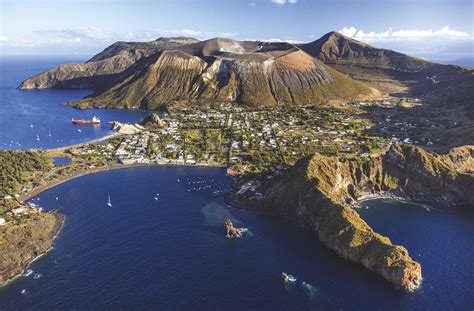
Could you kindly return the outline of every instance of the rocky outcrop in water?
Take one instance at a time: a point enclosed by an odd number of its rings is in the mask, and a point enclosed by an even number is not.
[[[20,224],[7,224],[0,227],[0,285],[21,274],[28,264],[37,257],[48,251],[52,246],[52,241],[61,226],[64,217],[54,211],[50,213],[45,213],[31,214],[28,219],[22,220]]]
[[[418,147],[407,145],[394,145],[384,155],[371,159],[326,157],[318,154],[301,160],[282,178],[272,183],[263,200],[253,203],[253,208],[285,217],[316,233],[322,242],[341,256],[351,261],[361,264],[368,269],[377,273],[398,287],[411,292],[420,286],[422,279],[421,266],[409,256],[408,250],[401,246],[393,245],[389,238],[374,232],[351,205],[355,204],[357,199],[367,194],[390,193],[423,202],[436,202],[447,206],[469,204],[474,205],[474,198],[471,191],[474,187],[474,175],[459,173],[450,167],[439,157],[429,153]]]
[[[238,238],[242,237],[243,233],[247,231],[246,230],[245,228],[235,228],[233,225],[232,221],[229,219],[227,219],[224,225],[226,234],[225,237],[230,238]]]

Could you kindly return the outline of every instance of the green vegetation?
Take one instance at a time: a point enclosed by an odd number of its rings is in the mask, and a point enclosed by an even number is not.
[[[7,207],[15,206],[19,203],[15,200],[15,194],[19,193],[21,185],[28,182],[32,182],[34,186],[41,184],[41,174],[46,172],[52,168],[52,164],[50,159],[45,152],[37,151],[22,151],[0,150],[0,211],[5,211]],[[5,199],[10,195],[11,199]]]

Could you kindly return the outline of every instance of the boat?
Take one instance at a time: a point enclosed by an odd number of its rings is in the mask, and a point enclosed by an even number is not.
[[[40,141],[40,138],[38,134],[37,133],[36,140],[39,141]]]
[[[213,192],[213,196],[219,196],[224,194],[224,191],[220,190],[216,190]]]
[[[51,132],[49,132],[48,135],[50,137],[52,137]]]
[[[83,125],[91,124],[96,125],[101,124],[101,120],[95,116],[90,120],[78,119],[72,119],[72,123],[74,124]]]
[[[292,275],[284,272],[282,272],[282,279],[285,283],[289,283],[292,282],[290,283],[296,282],[296,278]]]
[[[23,275],[24,277],[28,277],[33,274],[33,270],[31,269],[30,269],[26,270],[26,271]]]
[[[108,199],[107,206],[112,207],[111,198],[110,200],[110,195],[108,195]]]
[[[33,128],[34,127],[33,124],[30,124],[30,128]]]

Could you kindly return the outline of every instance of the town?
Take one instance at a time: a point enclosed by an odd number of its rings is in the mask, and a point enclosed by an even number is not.
[[[317,152],[330,155],[341,153],[365,156],[398,140],[398,138],[369,136],[364,133],[373,125],[349,108],[319,107],[314,106],[296,107],[280,107],[269,109],[248,110],[230,105],[219,105],[218,107],[195,109],[184,108],[154,114],[155,122],[145,122],[144,127],[136,125],[133,133],[119,130],[120,138],[104,144],[92,146],[86,145],[70,150],[71,154],[78,156],[96,154],[113,158],[123,165],[138,164],[161,164],[226,166],[237,172],[258,173],[273,169],[279,165],[288,166],[294,164],[300,158]],[[124,128],[119,123],[114,127]]]
[[[10,213],[5,215],[7,219],[14,219],[37,211],[39,207],[34,205],[6,204],[15,201],[37,189],[43,183],[48,183],[57,179],[111,167],[150,165],[186,165],[226,167],[228,175],[242,177],[236,180],[237,194],[260,199],[259,185],[264,181],[280,175],[284,169],[296,163],[298,159],[317,153],[333,156],[342,154],[355,157],[371,157],[385,151],[391,144],[400,141],[404,143],[419,143],[407,135],[407,129],[416,129],[416,125],[405,121],[397,121],[395,116],[388,115],[397,106],[406,105],[406,101],[351,102],[338,106],[282,106],[267,108],[251,109],[229,104],[218,104],[205,107],[175,107],[152,113],[140,124],[125,124],[113,121],[113,135],[98,143],[89,143],[46,151],[44,156],[49,157],[59,156],[70,158],[72,162],[66,165],[48,167],[42,172],[36,172],[29,182],[22,183],[22,187],[15,192],[5,190],[3,201]],[[361,109],[383,109],[383,113],[375,120],[368,120]],[[5,224],[5,219],[1,218],[0,225]],[[434,142],[428,140],[428,146]]]

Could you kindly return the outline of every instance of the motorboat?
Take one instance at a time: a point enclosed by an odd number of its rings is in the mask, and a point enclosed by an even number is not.
[[[289,283],[292,282],[290,283],[296,282],[296,278],[292,275],[284,272],[282,272],[282,279],[285,283]]]

